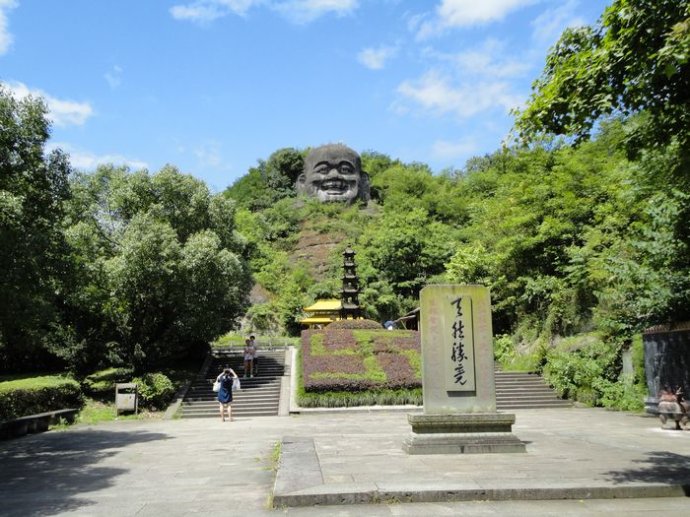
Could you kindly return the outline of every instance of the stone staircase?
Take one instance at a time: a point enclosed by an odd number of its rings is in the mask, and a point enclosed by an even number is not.
[[[495,370],[495,379],[497,410],[504,410],[536,408],[572,407],[572,401],[559,398],[555,391],[548,385],[540,375],[527,372],[508,372]]]
[[[258,373],[252,378],[243,379],[243,363],[241,350],[229,350],[215,351],[208,362],[208,368],[197,377],[188,390],[181,405],[180,411],[183,418],[193,418],[218,417],[218,402],[212,388],[213,381],[227,364],[241,377],[242,389],[234,393],[233,408],[233,417],[275,416],[279,414],[282,377],[291,375],[285,365],[286,348],[260,349]],[[548,386],[542,377],[537,374],[526,372],[507,372],[496,369],[495,376],[497,410],[502,411],[517,409],[566,407],[572,407],[572,402],[559,398],[554,390]]]
[[[208,369],[199,375],[189,388],[180,408],[182,418],[192,418],[219,417],[219,407],[216,394],[212,390],[213,381],[227,364],[240,376],[242,389],[233,393],[232,413],[234,418],[239,417],[274,416],[279,414],[279,408],[281,389],[281,380],[284,375],[289,375],[285,367],[286,348],[268,349],[262,348],[259,352],[258,370],[254,378],[243,378],[243,358],[241,350],[230,350],[214,351]]]

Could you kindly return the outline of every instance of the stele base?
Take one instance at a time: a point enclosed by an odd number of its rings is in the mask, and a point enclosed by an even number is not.
[[[525,445],[511,432],[515,418],[515,414],[493,413],[470,413],[466,414],[408,414],[408,421],[412,427],[412,431],[408,438],[403,442],[403,450],[409,454],[472,454],[495,453],[515,453],[526,452]]]

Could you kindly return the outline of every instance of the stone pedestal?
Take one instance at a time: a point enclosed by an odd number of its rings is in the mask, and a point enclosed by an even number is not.
[[[497,413],[496,408],[490,301],[488,288],[476,285],[432,285],[424,288],[420,295],[421,317],[422,370],[424,413],[407,415],[412,428],[412,434],[403,442],[403,449],[410,454],[504,453],[511,452],[525,452],[525,445],[511,432],[515,414]]]
[[[403,449],[409,454],[444,454],[507,453],[525,452],[525,446],[511,431],[516,416],[512,414],[490,413],[468,413],[466,414],[412,414],[408,415],[408,420],[412,427],[412,434],[403,442]]]
[[[690,396],[690,321],[671,325],[660,325],[644,330],[643,335],[645,368],[648,396],[645,400],[645,409],[647,413],[658,414],[659,394],[662,388],[666,385],[675,390],[679,386],[684,389],[686,398]]]

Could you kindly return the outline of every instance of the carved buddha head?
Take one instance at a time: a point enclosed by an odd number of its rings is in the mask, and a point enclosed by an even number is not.
[[[369,186],[368,175],[361,170],[361,160],[359,155],[353,150],[346,146],[339,144],[329,144],[312,149],[305,159],[304,170],[297,180],[296,188],[299,192],[318,199],[322,202],[342,202],[351,203],[358,199],[369,201]]]

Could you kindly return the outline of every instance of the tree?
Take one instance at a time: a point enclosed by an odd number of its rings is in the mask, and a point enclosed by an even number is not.
[[[588,227],[595,224],[596,211],[616,197],[626,176],[620,165],[624,158],[615,148],[623,133],[619,123],[604,127],[598,140],[585,143],[578,148],[563,147],[553,150],[542,148],[504,150],[474,165],[460,181],[459,196],[466,199],[469,221],[461,230],[462,243],[456,246],[453,257],[446,264],[449,281],[481,283],[491,288],[496,332],[513,333],[520,327],[530,327],[536,334],[561,335],[576,332],[589,322],[591,308],[595,303],[594,286],[568,276],[573,251],[584,246]]]
[[[81,273],[65,298],[65,318],[75,330],[77,343],[88,342],[88,349],[81,356],[97,361],[107,357],[129,363],[141,371],[152,369],[167,359],[178,357],[230,330],[244,310],[250,285],[245,243],[235,231],[233,201],[211,194],[204,183],[167,165],[158,173],[151,176],[145,171],[131,173],[125,168],[101,167],[93,174],[77,174],[73,180],[74,198],[69,211],[67,233],[73,248],[72,261]]]
[[[50,127],[46,117],[46,106],[40,101],[29,98],[19,102],[0,84],[0,207],[0,331],[0,363],[7,369],[38,367],[45,358],[46,341],[55,318],[54,301],[61,288],[66,248],[60,226],[65,202],[69,197],[68,178],[70,167],[65,155],[57,150],[45,157],[45,144],[49,136]]]
[[[362,283],[366,284],[385,279],[397,294],[404,298],[417,297],[420,290],[430,277],[443,273],[445,262],[451,257],[453,244],[450,236],[451,232],[448,227],[431,219],[422,208],[414,208],[407,211],[388,211],[374,224],[367,227],[357,245],[361,250],[359,267]]]
[[[533,84],[533,94],[526,109],[517,115],[516,126],[525,141],[533,142],[545,134],[560,134],[574,137],[576,142],[584,141],[609,116],[620,116],[624,119],[625,145],[629,157],[639,165],[629,169],[630,175],[624,180],[634,183],[632,202],[641,209],[636,213],[626,212],[630,204],[623,206],[623,213],[631,217],[622,227],[625,233],[589,257],[599,257],[589,264],[600,264],[593,270],[607,269],[608,288],[600,293],[600,302],[606,298],[608,327],[634,331],[642,325],[674,318],[685,318],[690,297],[685,280],[690,264],[687,251],[690,247],[690,205],[686,201],[690,196],[690,2],[683,0],[614,0],[594,27],[567,30],[550,53],[541,77]],[[647,205],[650,198],[654,198],[656,206]]]
[[[277,201],[295,196],[294,186],[298,176],[303,172],[304,152],[291,148],[282,148],[271,154],[267,161],[259,160],[257,167],[251,168],[247,174],[237,180],[223,192],[225,196],[236,201],[238,206],[256,211],[271,207]]]
[[[580,140],[587,137],[600,118],[613,114],[629,115],[644,113],[646,117],[631,129],[627,148],[633,157],[643,148],[668,144],[677,139],[683,158],[680,170],[686,175],[690,148],[690,3],[686,0],[616,0],[605,11],[596,26],[566,30],[548,56],[543,74],[533,85],[534,91],[526,109],[518,114],[516,125],[522,136],[529,140],[542,133],[571,135]]]

